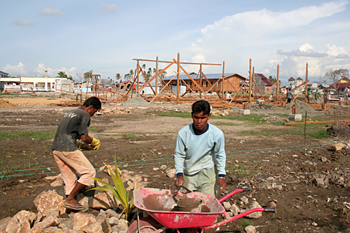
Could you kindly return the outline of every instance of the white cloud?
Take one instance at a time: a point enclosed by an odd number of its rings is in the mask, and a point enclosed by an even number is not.
[[[344,48],[333,45],[327,44],[325,51],[316,51],[311,44],[305,43],[298,48],[289,52],[282,52],[278,51],[277,54],[281,56],[276,60],[271,60],[265,68],[266,73],[276,73],[277,64],[280,64],[280,75],[287,77],[300,77],[305,78],[306,70],[306,63],[308,63],[308,77],[313,77],[317,79],[322,76],[330,69],[334,70],[344,68],[348,69],[350,66],[350,60],[348,52]],[[316,56],[320,54],[323,56]]]
[[[328,17],[340,12],[344,11],[348,1],[342,0],[328,2],[315,6],[309,6],[296,9],[289,11],[272,11],[268,9],[263,9],[255,11],[248,11],[239,13],[225,17],[201,29],[201,35],[188,48],[188,56],[195,57],[199,54],[204,57],[211,63],[219,63],[224,60],[227,72],[239,73],[245,76],[248,74],[249,58],[253,58],[253,64],[256,72],[269,71],[265,74],[270,75],[276,74],[276,66],[277,60],[280,65],[280,74],[288,76],[305,75],[305,63],[309,61],[309,76],[318,76],[323,73],[324,66],[329,67],[334,60],[335,67],[339,64],[345,65],[348,58],[347,52],[336,46],[334,49],[329,48],[324,51],[320,51],[313,48],[312,44],[317,40],[318,42],[317,46],[323,46],[328,42],[323,42],[324,37],[316,37],[314,32],[318,32],[317,36],[324,35],[324,24],[321,29],[316,22],[312,24],[314,21]],[[217,72],[218,68],[214,66],[204,67],[209,72]],[[296,47],[301,44],[299,48],[292,50],[291,48]],[[330,57],[328,53],[337,54]],[[322,60],[322,65],[316,62]],[[304,42],[311,38],[309,43]],[[312,29],[310,33],[306,28]],[[289,48],[282,50],[278,48]],[[270,59],[272,63],[268,62]]]
[[[66,15],[66,14],[62,12],[58,9],[56,9],[47,7],[41,10],[41,14],[47,16],[45,15],[57,17],[64,15]]]
[[[24,26],[30,26],[34,24],[34,21],[30,20],[27,20],[15,19],[14,22],[15,25]]]
[[[13,66],[9,64],[7,64],[4,68],[3,66],[2,70],[8,73],[10,74],[8,75],[14,76],[21,75],[25,75],[29,73],[27,72],[23,63],[22,64],[20,61],[18,65],[13,65]]]
[[[39,75],[43,75],[45,74],[45,70],[48,70],[48,76],[52,77],[56,77],[58,72],[62,71],[66,73],[68,76],[72,76],[73,78],[76,76],[77,68],[75,67],[68,68],[64,67],[58,68],[46,68],[45,64],[41,63],[39,63],[37,67],[34,70],[35,73]]]
[[[240,37],[245,36],[239,33],[243,31],[251,35],[255,34],[255,36],[282,29],[297,27],[306,25],[317,19],[330,16],[334,14],[345,10],[345,5],[349,2],[345,1],[339,1],[335,2],[331,2],[322,4],[319,6],[314,6],[304,7],[288,12],[274,12],[264,9],[257,11],[251,11],[235,14],[231,16],[228,16],[212,24],[205,27],[201,31],[204,37],[221,36],[223,33],[226,34],[238,33],[236,36]]]
[[[101,5],[102,9],[106,12],[111,13],[115,12],[117,7],[116,4],[111,4],[111,5],[103,3],[101,3]]]

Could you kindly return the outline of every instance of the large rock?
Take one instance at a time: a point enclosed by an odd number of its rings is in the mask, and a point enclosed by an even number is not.
[[[104,192],[102,193],[95,193],[92,203],[92,204],[91,208],[98,209],[111,209],[119,207],[120,201],[115,198],[110,192]]]
[[[35,213],[23,210],[19,212],[14,216],[11,219],[8,223],[5,229],[5,232],[8,233],[12,233],[21,232],[21,228],[22,230],[22,232],[28,232],[30,228],[30,226],[36,218],[36,214]]]
[[[8,218],[1,219],[0,222],[0,232],[4,232],[6,228],[6,227],[10,221],[11,219],[11,217],[6,217]]]
[[[78,231],[84,227],[92,223],[96,222],[94,215],[90,214],[82,213],[77,213],[74,215],[73,230],[78,230]]]
[[[88,225],[87,225],[82,228],[83,232],[88,233],[103,233],[103,230],[101,224],[97,222],[93,222],[95,223],[92,223]]]
[[[55,190],[51,190],[46,192],[45,191],[40,194],[36,197],[34,201],[33,201],[38,211],[39,212],[44,216],[49,216],[50,214],[50,210],[54,209],[58,209],[60,213],[61,214],[65,212],[65,208],[63,206],[64,201],[62,196],[58,195],[56,191]]]
[[[117,233],[124,232],[128,229],[128,221],[124,220],[125,219],[120,219],[117,225],[113,226],[112,228],[112,232],[115,233],[113,232]]]
[[[245,233],[256,233],[257,232],[255,227],[250,225],[250,226],[245,227],[245,229],[243,229],[247,232]]]
[[[239,207],[235,204],[231,205],[231,210],[234,216],[238,215],[241,211]]]
[[[49,217],[46,217],[43,221],[38,223],[34,225],[33,229],[43,229],[53,226],[57,226],[59,224],[59,220],[55,217],[51,216],[47,216]]]
[[[63,230],[56,227],[50,227],[45,229],[44,228],[43,233],[65,233]]]
[[[262,213],[261,211],[257,211],[257,212],[252,213],[246,216],[246,217],[250,218],[254,218],[254,219],[262,217]],[[253,201],[247,210],[249,210],[257,208],[262,208],[258,202],[257,201]]]
[[[171,169],[166,171],[166,175],[170,178],[174,178],[176,174],[176,169]]]

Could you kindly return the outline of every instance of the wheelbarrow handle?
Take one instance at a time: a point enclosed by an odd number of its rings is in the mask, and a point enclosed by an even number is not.
[[[252,213],[260,211],[261,212],[275,212],[275,209],[273,208],[254,208],[256,209],[252,209],[239,214],[223,221],[210,226],[202,227],[201,230],[208,229],[216,228],[223,225],[227,223],[243,217],[248,215]]]
[[[250,191],[250,188],[241,188],[243,189],[238,189],[233,191],[227,195],[220,199],[219,200],[220,203],[229,198],[235,194],[237,193]]]

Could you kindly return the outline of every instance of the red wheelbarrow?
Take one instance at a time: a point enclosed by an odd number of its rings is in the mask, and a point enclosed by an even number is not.
[[[209,194],[196,192],[191,192],[187,194],[183,194],[177,191],[164,189],[145,188],[139,189],[133,191],[134,199],[134,205],[139,209],[148,213],[152,217],[140,218],[137,212],[137,219],[129,226],[127,233],[148,232],[161,232],[167,229],[171,229],[190,228],[202,230],[206,229],[215,228],[255,212],[275,212],[275,208],[258,208],[252,209],[232,217],[231,218],[220,203],[235,194],[246,191],[250,191],[250,188],[237,189],[219,200]],[[216,224],[217,217],[222,214],[224,214],[226,219]],[[181,208],[177,206],[182,200],[186,200]]]

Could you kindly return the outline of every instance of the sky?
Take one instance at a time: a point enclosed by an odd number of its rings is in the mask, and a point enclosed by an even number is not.
[[[222,65],[225,61],[224,73],[237,73],[246,77],[249,75],[249,62],[251,58],[255,73],[261,73],[268,77],[277,77],[277,68],[279,64],[279,77],[284,85],[290,77],[305,79],[307,62],[310,82],[318,82],[329,69],[350,69],[350,3],[346,0],[333,1],[313,0],[275,1],[251,0],[240,1],[226,0],[183,0],[171,1],[149,0],[118,1],[106,0],[102,1],[96,0],[55,1],[49,0],[15,0],[0,2],[1,13],[0,18],[1,35],[0,40],[0,70],[8,73],[12,76],[43,76],[47,69],[49,77],[55,77],[59,71],[64,71],[75,79],[79,79],[82,73],[92,70],[94,74],[100,74],[103,79],[114,78],[118,72],[122,77],[131,70],[136,68],[136,62],[132,59],[147,59],[151,60],[172,61],[180,54],[180,61],[187,62],[221,64],[221,66],[206,65],[202,67],[204,73],[222,73],[223,69]],[[199,72],[199,65],[182,65],[189,72]],[[177,68],[174,64],[167,71],[167,76],[174,76]],[[145,64],[147,68],[156,68],[155,62],[141,62],[140,65]],[[159,62],[159,70],[169,64]]]

